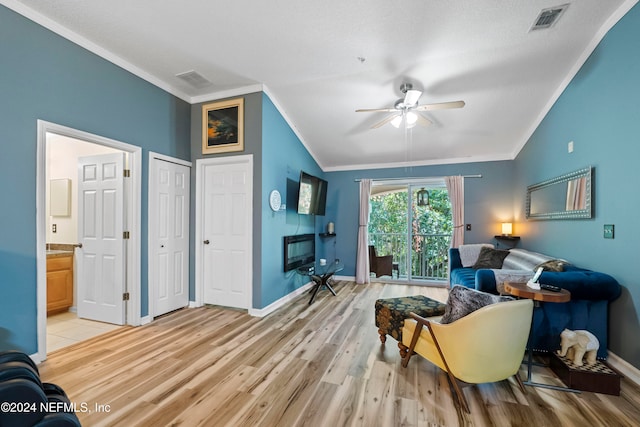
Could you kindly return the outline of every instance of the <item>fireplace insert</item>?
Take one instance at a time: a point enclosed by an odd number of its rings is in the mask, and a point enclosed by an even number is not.
[[[303,235],[285,236],[284,239],[284,271],[286,272],[308,264],[311,264],[315,262],[315,234],[301,234]]]

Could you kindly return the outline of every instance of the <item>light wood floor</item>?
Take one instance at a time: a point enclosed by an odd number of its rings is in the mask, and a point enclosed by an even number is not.
[[[640,389],[623,378],[621,397],[590,393],[575,394],[529,387],[525,396],[513,380],[464,388],[471,407],[471,414],[464,413],[452,400],[445,373],[418,356],[413,356],[407,368],[402,368],[395,341],[391,338],[381,347],[374,321],[374,301],[378,298],[422,294],[445,302],[446,289],[380,284],[358,286],[351,282],[338,282],[335,287],[338,297],[322,290],[313,306],[308,306],[308,295],[301,296],[265,318],[252,318],[244,312],[214,307],[181,310],[139,328],[125,328],[53,353],[40,367],[43,380],[61,385],[75,403],[94,412],[78,414],[84,426],[197,426],[467,426],[637,426],[640,419]],[[548,369],[539,366],[534,373],[534,380],[560,384]],[[98,404],[102,411],[94,411]]]

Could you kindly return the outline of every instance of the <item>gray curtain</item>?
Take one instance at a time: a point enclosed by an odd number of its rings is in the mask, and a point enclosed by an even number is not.
[[[356,274],[356,284],[366,284],[370,283],[370,270],[368,250],[368,225],[370,210],[370,206],[369,202],[371,190],[371,179],[362,179],[360,182],[360,201],[359,216],[358,239],[357,253]]]

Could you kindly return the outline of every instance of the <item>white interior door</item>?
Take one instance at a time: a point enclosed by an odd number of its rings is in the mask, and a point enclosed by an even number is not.
[[[152,316],[158,316],[188,305],[189,295],[189,217],[190,167],[154,158],[151,163],[150,196],[150,253],[150,285],[153,289],[154,299]]]
[[[78,292],[77,308],[79,317],[116,324],[124,324],[125,318],[123,295],[125,287],[125,249],[123,233],[125,229],[124,216],[124,153],[116,153],[79,158],[78,167],[78,235],[82,246],[78,251],[78,278],[77,282]]]
[[[203,303],[248,309],[250,304],[252,270],[251,259],[251,207],[252,171],[250,163],[240,162],[232,164],[205,164],[202,171],[203,191],[199,193],[203,200],[203,210],[201,218],[202,239],[199,243],[202,247],[202,273],[204,288]]]

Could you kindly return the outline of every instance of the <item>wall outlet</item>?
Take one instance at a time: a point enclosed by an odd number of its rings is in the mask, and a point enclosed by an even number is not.
[[[57,233],[57,224],[52,224],[52,233]]]
[[[606,239],[613,239],[614,237],[614,225],[612,224],[605,224],[604,226],[604,230],[603,237]]]
[[[466,224],[466,231],[471,231],[472,227],[471,224]]]
[[[568,153],[572,153],[574,150],[574,141],[570,141],[569,143],[568,141]]]

